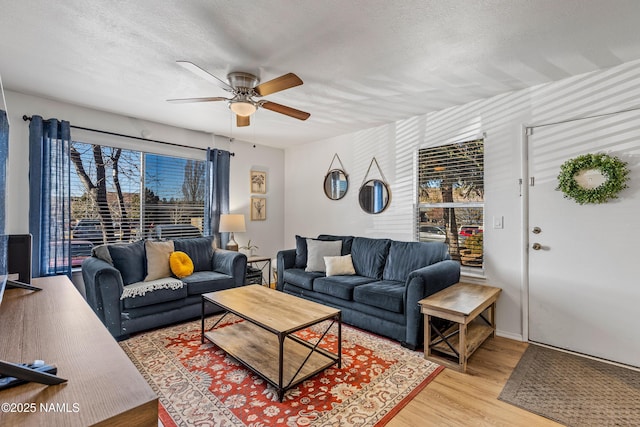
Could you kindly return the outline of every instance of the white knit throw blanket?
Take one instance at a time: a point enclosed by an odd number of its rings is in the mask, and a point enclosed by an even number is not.
[[[138,282],[124,286],[124,289],[120,299],[123,300],[126,298],[133,298],[137,296],[144,296],[146,293],[161,289],[169,289],[176,290],[184,287],[185,283],[178,279],[174,278],[164,278],[145,282]]]

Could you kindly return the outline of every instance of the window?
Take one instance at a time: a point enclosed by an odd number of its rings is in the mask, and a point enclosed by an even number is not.
[[[448,244],[450,254],[453,259],[461,262],[462,266],[470,268],[482,268],[483,264],[484,196],[484,160],[483,139],[420,149],[418,155],[418,207],[416,232],[419,241],[438,241]]]
[[[162,238],[197,236],[202,234],[204,210],[205,178],[205,161],[168,156],[74,141],[71,145],[71,169],[70,174],[71,196],[71,218],[70,227],[72,262],[73,267],[79,266],[84,258],[90,255],[92,247],[100,244],[121,241],[127,242],[149,237]]]

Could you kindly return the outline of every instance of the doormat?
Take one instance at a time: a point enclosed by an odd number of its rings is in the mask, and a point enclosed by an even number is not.
[[[342,326],[342,368],[330,367],[286,392],[282,403],[278,401],[276,389],[248,370],[213,344],[200,342],[200,322],[196,321],[141,334],[119,343],[157,394],[161,405],[162,422],[165,427],[198,425],[223,426],[383,426],[444,368],[424,359],[422,352],[411,351],[394,342],[345,325]],[[301,332],[308,341],[319,337],[325,325],[320,324]],[[334,335],[328,335],[329,344],[335,347],[338,338]],[[214,317],[207,320],[207,327],[215,321]]]
[[[535,345],[529,345],[498,398],[526,410],[569,426],[640,426],[640,372],[630,369]]]

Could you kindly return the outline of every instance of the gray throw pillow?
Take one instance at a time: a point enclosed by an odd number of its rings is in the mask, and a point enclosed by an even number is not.
[[[124,285],[143,281],[146,274],[146,264],[144,242],[141,240],[136,242],[127,244],[117,244],[108,246],[109,252],[113,262],[114,267],[120,271]]]
[[[326,272],[324,257],[340,256],[342,248],[342,241],[339,240],[335,241],[322,241],[310,239],[306,239],[307,245],[307,265],[305,271],[310,272]]]

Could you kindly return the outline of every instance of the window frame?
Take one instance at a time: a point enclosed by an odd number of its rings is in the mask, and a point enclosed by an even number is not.
[[[450,245],[452,259],[461,261],[462,274],[484,276],[484,261],[485,257],[483,239],[486,222],[485,213],[485,171],[484,167],[485,161],[484,151],[486,139],[485,134],[478,136],[432,146],[418,148],[416,152],[416,193],[414,238],[418,241],[442,241],[449,245],[451,236],[455,235],[457,240],[458,254]],[[462,170],[461,175],[466,175],[470,170],[473,175],[469,182],[473,185],[482,184],[475,190],[483,195],[478,199],[464,201],[456,200],[445,202],[441,200],[437,202],[422,201],[428,196],[428,188],[434,189],[439,188],[441,183],[436,186],[429,186],[425,183],[429,180],[430,174],[424,170],[427,164],[426,158],[430,153],[445,152],[448,146],[453,148],[467,144],[479,144],[480,149],[476,151],[469,151],[476,155],[480,154],[481,163],[477,164],[478,169],[471,168]],[[457,228],[455,234],[448,232],[448,224],[444,223],[446,215],[442,212],[442,223],[438,220],[423,221],[423,213],[429,209],[451,209],[454,215],[458,217],[454,209],[481,209],[481,224],[468,224],[455,222]],[[432,236],[431,240],[421,240],[421,227],[434,226],[445,230],[445,238],[441,240]],[[461,230],[465,227],[478,227],[481,231],[474,234],[482,236],[473,240],[476,244],[472,249],[462,246],[469,236],[465,236],[461,241]],[[477,260],[477,243],[479,239],[481,251],[480,256],[481,264],[478,266],[469,261],[468,255],[465,255],[465,261],[462,260],[463,252],[470,254],[473,248],[473,257]],[[447,164],[447,159],[443,158],[443,162],[439,164],[435,161],[438,166],[445,169],[453,163]],[[451,182],[465,183],[464,179],[453,179],[454,174],[447,176]],[[454,189],[450,190],[452,194],[456,189],[464,186],[451,184]],[[478,177],[478,171],[481,171],[481,177]],[[434,159],[429,164],[433,166]],[[478,161],[477,156],[472,159]],[[470,150],[476,148],[471,146]],[[423,196],[426,192],[427,196]]]
[[[199,224],[194,225],[199,231],[199,236],[204,234],[203,223],[205,215],[206,175],[207,162],[205,150],[195,148],[180,151],[179,155],[175,154],[175,149],[171,150],[156,145],[146,144],[133,148],[131,144],[119,144],[112,140],[105,140],[105,138],[93,138],[87,135],[77,136],[73,134],[71,144],[84,144],[86,148],[90,150],[92,146],[100,146],[104,156],[104,150],[120,149],[129,152],[130,162],[138,162],[137,166],[139,170],[135,171],[136,175],[125,188],[129,197],[134,197],[131,189],[136,187],[137,199],[135,203],[137,210],[132,217],[130,212],[127,220],[132,223],[136,222],[137,233],[128,235],[126,241],[116,237],[106,243],[128,242],[158,237],[145,231],[146,223],[145,212],[148,206],[141,194],[146,194],[148,169],[147,162],[149,156],[155,156],[159,159],[165,158],[164,160],[178,159],[182,162],[175,170],[176,175],[181,172],[181,168],[186,167],[187,161],[194,161],[200,164],[202,169],[201,183],[202,187],[202,200],[187,204],[187,212],[192,213],[194,208],[201,211]],[[71,204],[80,192],[85,196],[87,191],[80,181],[75,165],[71,162],[69,183],[72,193]],[[81,219],[101,221],[97,213],[97,207],[91,207],[93,213],[84,218],[73,214],[68,229],[70,240],[73,244],[72,232],[74,228],[72,223],[78,223]],[[105,167],[107,174],[107,192],[111,194],[115,192],[112,174],[112,164]],[[83,247],[83,255],[72,257],[72,269],[77,269],[81,263],[90,253]],[[170,218],[170,213],[158,210],[160,216]],[[169,206],[170,202],[181,203],[173,200],[160,202]],[[93,176],[95,179],[95,164],[91,162]],[[105,242],[103,240],[94,244],[93,248]],[[119,173],[123,173],[119,166]],[[166,224],[174,224],[167,221]],[[112,215],[114,221],[117,219]]]

